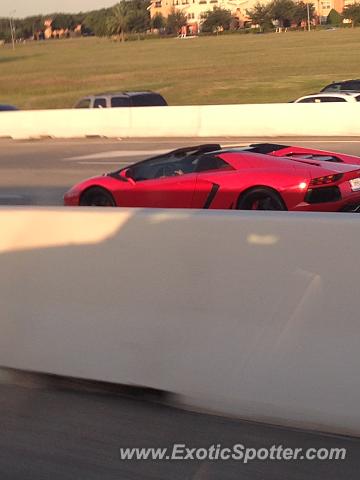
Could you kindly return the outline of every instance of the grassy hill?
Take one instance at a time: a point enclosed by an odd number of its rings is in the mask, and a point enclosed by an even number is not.
[[[171,105],[202,104],[286,102],[304,94],[315,92],[330,81],[348,78],[360,78],[360,28],[324,31],[237,35],[183,39],[159,39],[140,41],[130,41],[122,44],[105,39],[89,38],[35,42],[18,45],[15,52],[8,46],[0,47],[0,103],[12,103],[23,109],[71,107],[78,98],[89,93],[110,90],[125,90],[150,89],[162,93]]]

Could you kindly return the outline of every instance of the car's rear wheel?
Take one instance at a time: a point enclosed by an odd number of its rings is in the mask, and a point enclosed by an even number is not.
[[[84,192],[84,193],[81,197],[80,202],[80,206],[93,206],[112,207],[116,206],[114,199],[110,192],[102,188],[98,187],[93,187]]]
[[[280,196],[274,191],[270,189],[266,188],[259,187],[250,190],[243,194],[240,198],[236,209],[245,210],[274,210],[281,211],[286,210],[286,206]]]

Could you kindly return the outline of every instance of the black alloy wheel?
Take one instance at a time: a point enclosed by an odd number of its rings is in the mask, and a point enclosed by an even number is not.
[[[91,206],[112,207],[116,207],[114,199],[110,193],[104,189],[99,187],[94,187],[84,192],[84,193],[81,197],[80,202],[80,206]]]
[[[280,196],[274,191],[270,189],[264,188],[254,188],[245,193],[239,200],[238,204],[237,209],[244,210],[263,210],[282,211],[286,210],[286,206]]]

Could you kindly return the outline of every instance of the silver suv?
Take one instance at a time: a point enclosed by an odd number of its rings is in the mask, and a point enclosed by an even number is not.
[[[77,102],[74,108],[107,108],[130,107],[166,106],[167,106],[167,102],[159,93],[148,91],[141,92],[110,92],[83,97]]]

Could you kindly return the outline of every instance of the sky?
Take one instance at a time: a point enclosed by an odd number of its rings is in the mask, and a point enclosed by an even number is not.
[[[108,7],[112,6],[117,3],[117,0],[38,0],[0,0],[0,17],[7,17],[11,15],[18,18],[32,15],[54,13],[54,12],[75,13]]]

